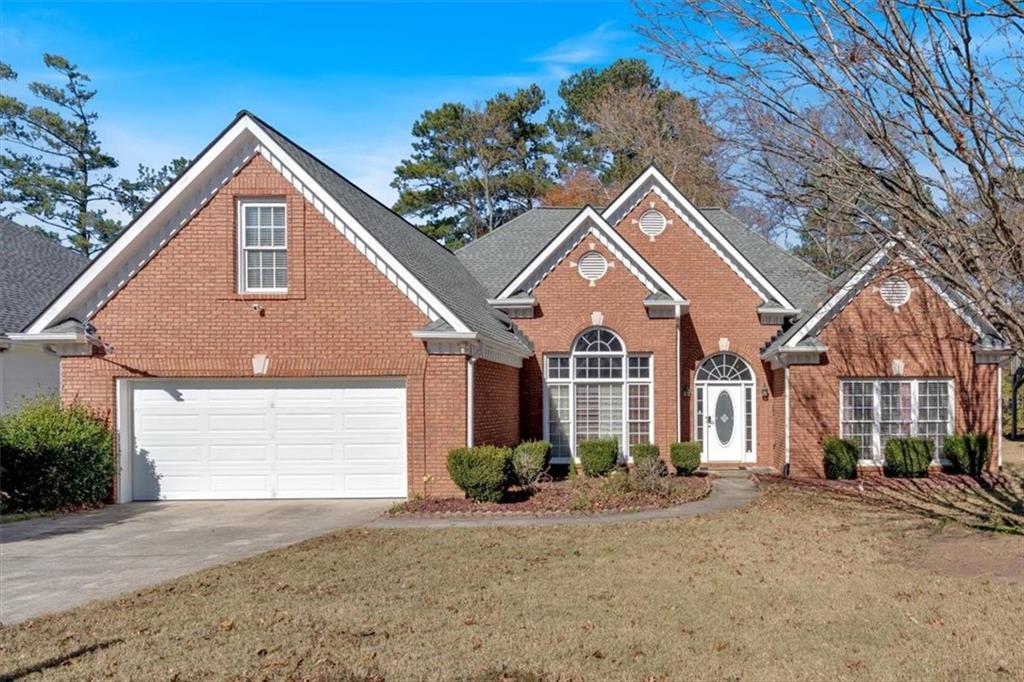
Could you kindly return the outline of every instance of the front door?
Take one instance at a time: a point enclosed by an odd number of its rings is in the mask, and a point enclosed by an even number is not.
[[[707,461],[712,462],[741,462],[744,458],[745,428],[746,418],[741,386],[733,385],[721,385],[709,384],[707,388],[707,403],[704,430],[704,439]]]

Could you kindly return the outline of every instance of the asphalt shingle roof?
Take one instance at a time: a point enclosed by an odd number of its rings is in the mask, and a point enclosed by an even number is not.
[[[489,296],[495,297],[580,211],[576,208],[537,208],[526,212],[458,251],[457,256],[467,268],[483,285]],[[827,277],[777,245],[752,231],[722,208],[703,208],[699,209],[713,226],[784,295],[797,307],[804,308],[811,306],[829,284]]]
[[[0,334],[22,331],[89,263],[88,258],[41,236],[33,230],[0,216]]]
[[[268,124],[253,115],[248,114],[278,144],[393,255],[436,297],[473,331],[491,339],[527,348],[521,340],[486,302],[487,296],[481,285],[456,256],[395,213]]]

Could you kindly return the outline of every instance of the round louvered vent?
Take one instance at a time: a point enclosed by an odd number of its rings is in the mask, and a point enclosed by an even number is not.
[[[911,289],[909,283],[901,277],[895,276],[885,279],[880,288],[880,294],[884,302],[895,308],[904,305],[910,299]]]
[[[580,258],[578,265],[579,274],[585,279],[594,282],[603,277],[606,273],[608,268],[608,264],[605,258],[599,253],[594,251],[590,251]]]
[[[652,237],[661,234],[665,229],[667,222],[666,218],[661,212],[651,209],[642,214],[639,222],[641,230],[647,235]]]

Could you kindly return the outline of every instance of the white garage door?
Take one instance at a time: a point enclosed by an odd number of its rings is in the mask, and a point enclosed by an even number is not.
[[[405,390],[402,380],[307,380],[285,381],[255,379],[227,381],[198,380],[142,381],[130,385],[134,447],[130,464],[133,499],[145,500],[364,497],[405,497],[407,492],[406,465]]]

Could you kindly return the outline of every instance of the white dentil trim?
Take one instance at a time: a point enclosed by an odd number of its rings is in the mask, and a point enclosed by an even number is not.
[[[679,191],[662,173],[652,166],[642,174],[609,206],[601,214],[609,219],[637,192],[649,181],[655,182],[657,186],[652,189],[667,202],[676,214],[685,222],[765,301],[771,298],[789,308],[796,307],[720,233],[693,204],[682,195]],[[746,274],[736,267],[728,258],[724,258],[722,251],[726,252],[741,265]],[[635,202],[640,204],[647,192]],[[753,287],[752,278],[761,288]]]

